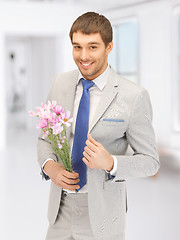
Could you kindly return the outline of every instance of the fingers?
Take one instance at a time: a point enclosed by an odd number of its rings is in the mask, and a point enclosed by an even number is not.
[[[86,153],[90,156],[93,157],[96,155],[93,155],[98,153],[100,149],[103,149],[103,146],[98,142],[94,139],[92,137],[89,133],[88,135],[88,138],[86,142],[86,148],[85,146],[84,150],[83,154],[86,158],[86,155],[84,153]],[[88,156],[87,159],[89,160]]]
[[[68,178],[64,176],[62,176],[61,180],[66,183],[69,184],[73,184],[71,185],[76,184],[80,181],[79,177],[78,179],[74,179]]]
[[[59,182],[59,186],[67,190],[75,191],[75,189],[79,189],[80,187],[77,183],[81,180],[79,179],[69,178],[65,176],[62,175],[60,180]]]
[[[92,137],[89,133],[88,135],[88,139],[87,142],[88,140],[96,147],[103,148],[103,146],[93,138]]]
[[[87,147],[92,151],[95,152],[97,147],[96,145],[95,145],[88,139],[86,142]],[[85,148],[86,150],[86,147]]]
[[[83,160],[83,161],[87,166],[91,168],[91,164],[84,156],[82,160]]]
[[[97,147],[96,148],[93,144],[94,147],[91,146],[90,147],[90,142],[86,144],[88,144],[84,149],[83,155],[85,151],[88,155],[92,156],[96,151],[94,148],[95,147],[96,149]],[[92,147],[93,149],[92,151]]]
[[[60,187],[68,190],[75,191],[75,189],[79,189],[80,187],[77,183],[80,181],[79,176],[79,174],[75,172],[69,172],[65,169],[64,165],[60,165],[58,162],[56,170],[55,168],[52,176],[51,179],[56,185]]]
[[[62,187],[64,189],[72,191],[76,191],[75,190],[80,188],[80,186],[78,185],[74,185],[70,184],[70,185],[62,181],[60,185],[60,187]]]
[[[70,184],[75,184],[79,182],[80,181],[79,176],[79,174],[75,172],[72,172],[72,173],[68,171],[64,170],[63,172],[62,170],[62,179],[65,183]]]
[[[96,146],[100,145],[99,144],[95,139],[94,140],[90,134],[88,134],[88,140],[93,144]]]
[[[90,153],[89,155],[85,150],[83,153],[83,156],[89,161],[90,161],[91,157]],[[90,151],[88,148],[87,151]]]
[[[64,174],[62,175],[61,182],[61,187],[68,190],[75,191],[75,189],[79,189],[80,187],[77,183],[81,180],[77,177],[79,177],[79,174],[74,172],[72,173],[69,172],[65,170]]]
[[[72,172],[72,173],[68,171],[65,170],[65,168],[63,172],[62,170],[62,175],[67,178],[72,179],[77,179],[79,176],[79,174],[75,172]]]

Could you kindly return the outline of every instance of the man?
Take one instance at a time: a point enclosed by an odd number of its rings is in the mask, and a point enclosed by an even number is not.
[[[93,12],[88,12],[79,17],[73,24],[70,31],[70,36],[73,48],[73,58],[79,70],[68,72],[57,76],[52,85],[50,92],[48,96],[48,100],[55,100],[57,103],[73,113],[73,120],[72,128],[67,130],[67,138],[70,145],[74,167],[74,173],[67,172],[61,162],[52,151],[49,143],[39,138],[38,146],[39,162],[42,167],[45,178],[52,180],[49,203],[48,218],[50,222],[46,240],[68,240],[72,239],[79,240],[101,240],[123,240],[125,230],[126,200],[126,190],[125,181],[130,179],[154,175],[157,171],[159,167],[159,162],[156,147],[154,133],[151,123],[152,117],[152,113],[151,106],[148,94],[146,90],[119,76],[108,64],[108,56],[111,51],[113,46],[112,37],[112,28],[109,20],[103,16]],[[135,153],[132,155],[126,155],[128,144]],[[75,193],[75,189],[79,189],[78,193]]]

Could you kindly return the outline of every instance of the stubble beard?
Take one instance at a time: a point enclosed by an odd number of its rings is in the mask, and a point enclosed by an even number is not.
[[[91,74],[86,74],[86,70],[83,69],[81,70],[80,64],[79,66],[77,65],[79,70],[84,77],[84,78],[88,80],[92,80],[96,78],[102,74],[104,72],[101,72],[101,68],[102,70],[104,66],[106,61],[104,61],[102,65],[98,68],[96,67]],[[99,74],[97,73],[100,72]],[[84,72],[82,71],[84,70]],[[95,65],[95,62],[94,63]]]

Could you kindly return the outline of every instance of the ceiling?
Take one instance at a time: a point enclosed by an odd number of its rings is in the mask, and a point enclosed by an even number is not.
[[[110,0],[112,1],[108,0],[0,0],[0,2],[22,2],[22,3],[27,2],[25,3],[32,2],[51,3],[57,3],[62,4],[60,3],[66,4],[70,4],[78,6],[78,5],[84,7],[95,8],[100,10],[113,9],[125,7],[132,5],[135,5],[149,2],[156,1],[158,0]]]
[[[78,4],[86,5],[103,8],[110,9],[116,8],[119,7],[119,8],[131,5],[134,5],[146,2],[150,2],[154,0],[110,0],[112,1],[106,0],[74,0],[75,1],[79,3]],[[73,1],[73,0],[72,0],[72,3]]]

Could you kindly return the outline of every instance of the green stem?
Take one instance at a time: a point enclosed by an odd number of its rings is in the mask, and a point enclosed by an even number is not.
[[[65,140],[63,144],[62,141],[61,141],[59,136],[57,134],[57,136],[53,134],[52,129],[49,129],[49,133],[48,138],[51,144],[53,151],[58,155],[62,162],[65,167],[66,170],[70,172],[72,172],[72,167],[70,158],[69,153],[69,147],[67,141],[67,140],[65,137]],[[57,140],[59,140],[62,145],[62,146],[61,150],[58,146]],[[66,130],[63,135],[66,137],[66,135]],[[64,125],[63,127],[65,127]]]

